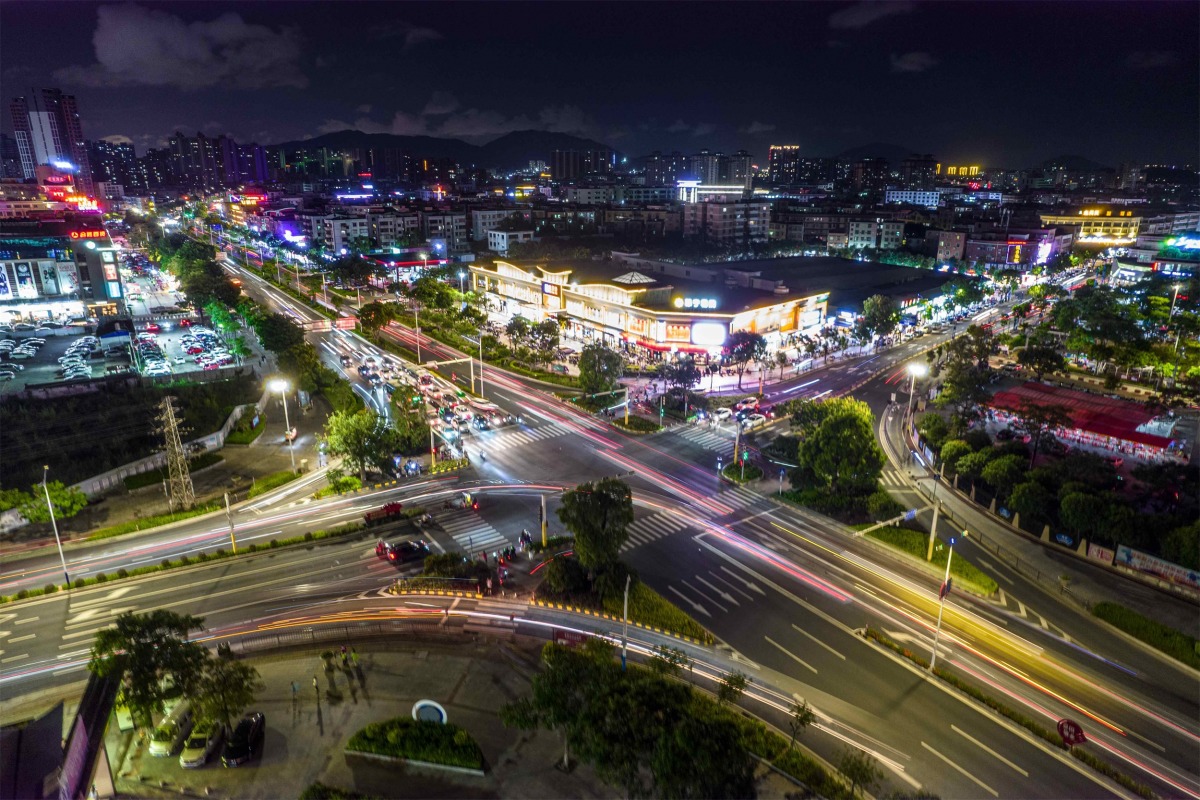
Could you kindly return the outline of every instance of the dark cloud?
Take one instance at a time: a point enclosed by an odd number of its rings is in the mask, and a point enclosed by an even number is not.
[[[901,73],[919,73],[930,69],[939,62],[927,52],[914,51],[897,56],[893,53],[890,58],[891,71]]]
[[[879,20],[898,14],[910,13],[913,9],[913,3],[900,0],[895,2],[867,0],[855,4],[834,13],[828,18],[829,27],[835,29],[856,29],[865,27]]]
[[[773,124],[763,123],[758,121],[754,121],[745,127],[739,129],[739,132],[749,135],[755,135],[767,133],[774,131],[777,126]]]
[[[1173,66],[1181,61],[1180,55],[1173,51],[1133,51],[1125,58],[1125,66],[1135,70],[1150,70]]]
[[[401,20],[372,26],[369,38],[374,40],[401,39],[406,50],[420,44],[444,39],[443,35],[431,28],[418,26]]]
[[[186,22],[179,16],[134,5],[100,6],[93,42],[97,63],[87,66],[71,66],[55,71],[54,78],[62,83],[99,87],[128,86],[155,86],[195,89],[213,87],[247,89],[307,86],[308,80],[299,68],[300,36],[296,29],[282,28],[276,31],[264,25],[248,24],[238,13],[226,13],[210,21]]]

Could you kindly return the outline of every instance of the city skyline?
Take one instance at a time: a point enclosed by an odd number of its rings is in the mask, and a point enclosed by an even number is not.
[[[1200,15],[1192,4],[1091,5],[1085,18],[1063,4],[927,5],[901,2],[736,6],[745,34],[729,33],[732,5],[446,6],[343,3],[334,19],[312,4],[6,4],[2,12],[6,103],[33,87],[54,86],[78,97],[87,139],[128,138],[141,154],[178,130],[272,144],[344,129],[459,138],[477,145],[522,128],[549,130],[590,137],[634,158],[657,150],[748,150],[763,167],[770,144],[799,144],[805,156],[827,156],[872,143],[887,143],[953,161],[1019,168],[1071,153],[1114,168],[1122,162],[1193,163],[1199,126],[1198,51],[1191,37]],[[23,32],[52,20],[61,47],[48,51]],[[1069,59],[1062,58],[1062,30],[1088,44]],[[1094,104],[1117,110],[1105,116]]]

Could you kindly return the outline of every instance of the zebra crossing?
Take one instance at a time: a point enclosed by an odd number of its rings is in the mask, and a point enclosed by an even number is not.
[[[454,509],[433,515],[434,520],[454,541],[464,552],[471,553],[508,546],[510,543],[507,538],[474,511]]]
[[[686,529],[688,525],[673,515],[663,512],[658,512],[649,516],[637,519],[628,526],[628,540],[620,547],[620,552],[625,552],[652,542]]]
[[[720,503],[739,509],[744,509],[753,505],[760,505],[763,499],[760,495],[742,486],[734,486],[718,493],[713,499]]]
[[[552,423],[548,425],[531,428],[524,428],[519,430],[505,429],[497,430],[494,435],[476,437],[477,442],[486,446],[488,452],[500,451],[517,446],[530,444],[534,442],[564,435],[568,432],[567,428],[558,423]]]
[[[992,605],[1039,627],[1043,630],[1059,636],[1069,643],[1074,640],[1060,627],[1047,621],[1041,614],[1026,607],[1024,603],[1014,597],[1008,596],[1002,588],[997,590],[996,595],[984,599]]]
[[[880,481],[884,485],[898,488],[903,488],[907,486],[899,472],[890,469],[886,469],[881,472]]]
[[[722,434],[714,429],[698,425],[689,425],[676,428],[676,435],[691,442],[698,444],[710,450],[719,451],[728,451],[732,454],[733,438]]]

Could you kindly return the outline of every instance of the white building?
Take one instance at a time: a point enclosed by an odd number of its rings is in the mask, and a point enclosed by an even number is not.
[[[426,240],[441,239],[446,241],[448,250],[452,252],[466,248],[467,244],[467,216],[465,212],[427,212],[421,212],[422,232]]]
[[[488,239],[488,232],[498,226],[502,221],[519,213],[518,209],[472,209],[469,211],[471,239],[475,241],[483,241]]]
[[[503,256],[508,254],[511,245],[523,242],[534,241],[534,234],[533,230],[513,231],[487,230],[488,249]]]
[[[566,189],[566,201],[583,205],[601,205],[611,203],[614,198],[614,186],[581,187],[571,186]]]
[[[941,190],[886,189],[884,198],[886,204],[907,204],[931,208],[935,208],[939,205],[941,198]]]
[[[421,232],[420,219],[419,213],[369,213],[367,217],[371,238],[377,246],[383,248],[397,246],[399,242],[411,236],[419,237]]]

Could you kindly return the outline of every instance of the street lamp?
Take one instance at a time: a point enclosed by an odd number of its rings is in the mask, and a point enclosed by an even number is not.
[[[43,483],[43,487],[50,517],[56,542],[60,556],[66,588],[70,587],[70,579],[67,570],[64,552],[62,547],[60,535],[58,530],[53,508],[48,489],[47,478],[49,466],[44,464]]]
[[[949,576],[954,546],[957,538],[951,537],[948,542],[949,550],[943,583],[939,591],[939,612],[929,669],[932,674],[936,663],[937,649],[939,640],[945,601],[950,592],[951,584]],[[969,535],[967,530],[963,530],[962,535],[964,539]]]
[[[460,294],[465,294],[464,285],[465,271],[461,270],[458,272],[458,276],[460,279]]]
[[[292,446],[292,440],[290,436],[291,427],[289,418],[286,393],[290,387],[289,383],[285,380],[281,379],[274,379],[268,384],[268,388],[281,394],[285,416],[285,438],[288,443],[288,449],[291,462],[292,471],[295,472],[294,450]]]
[[[908,365],[908,370],[911,376],[909,397],[906,418],[911,419],[913,412],[913,404],[915,396],[915,380],[919,377],[923,377],[927,374],[928,370],[924,365],[917,362],[913,362]]]

